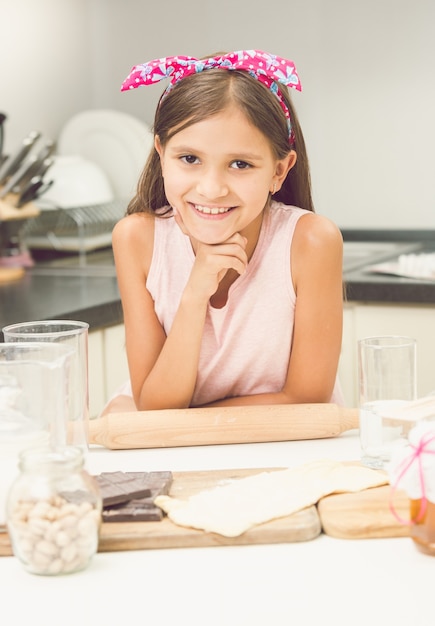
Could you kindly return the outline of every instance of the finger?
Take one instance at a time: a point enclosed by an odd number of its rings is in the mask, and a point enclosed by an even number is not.
[[[221,246],[229,244],[236,244],[240,246],[243,250],[246,248],[247,242],[248,241],[246,237],[242,235],[238,232],[236,232],[230,237],[226,240],[216,244],[212,244],[212,245],[217,246]]]
[[[225,272],[231,269],[235,270],[240,275],[245,272],[248,262],[246,252],[239,246],[234,244],[232,245],[220,246],[219,251],[215,248],[213,249],[212,254],[207,254],[207,264],[210,268],[214,268],[214,271],[219,273],[220,271],[224,270]]]

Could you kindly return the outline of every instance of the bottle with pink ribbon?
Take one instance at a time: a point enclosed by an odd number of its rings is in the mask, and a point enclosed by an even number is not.
[[[410,529],[410,536],[419,550],[426,554],[435,556],[435,421],[429,420],[422,420],[409,433],[408,444],[397,453],[393,458],[388,469],[392,493],[396,490],[402,490],[406,492],[410,501],[410,511],[409,520],[401,519],[392,507],[392,512],[401,523],[409,525]]]

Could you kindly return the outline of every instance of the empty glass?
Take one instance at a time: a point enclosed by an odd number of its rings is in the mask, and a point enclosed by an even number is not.
[[[59,445],[73,445],[81,448],[85,456],[88,450],[89,407],[88,384],[88,333],[89,325],[85,322],[70,320],[49,320],[45,321],[31,321],[7,326],[2,329],[6,342],[26,342],[33,341],[63,344],[73,350],[73,355],[68,365],[66,390],[67,398],[67,404],[66,427],[63,441],[59,441]]]
[[[409,402],[416,399],[417,387],[416,356],[416,340],[408,337],[392,336],[362,338],[358,343],[358,364],[360,403],[360,435],[362,455],[362,463],[373,468],[383,468],[390,459],[394,450],[406,444],[409,432],[415,424],[414,419],[394,419],[394,411]]]

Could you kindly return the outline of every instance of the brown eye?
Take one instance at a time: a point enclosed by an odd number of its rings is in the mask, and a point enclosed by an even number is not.
[[[238,160],[231,163],[231,167],[237,169],[247,169],[251,167],[247,162],[239,160]]]
[[[192,155],[184,155],[186,156],[182,156],[181,159],[182,161],[188,164],[193,164],[199,161],[199,160],[196,156]]]

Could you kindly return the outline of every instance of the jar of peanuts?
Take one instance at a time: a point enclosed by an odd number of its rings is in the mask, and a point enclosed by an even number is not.
[[[14,555],[19,559],[27,571],[34,574],[49,575],[67,574],[81,570],[87,567],[98,548],[99,532],[101,520],[102,501],[97,483],[85,470],[82,450],[75,447],[65,447],[54,450],[46,447],[23,450],[19,456],[19,475],[12,484],[8,494],[6,512],[7,527]]]
[[[435,556],[435,422],[429,420],[418,423],[409,433],[407,445],[397,452],[391,461],[389,469],[389,477],[393,492],[397,489],[404,490],[409,497],[410,505],[409,520],[402,520],[392,511],[401,523],[408,525],[410,530],[409,534],[418,550],[426,554]]]

